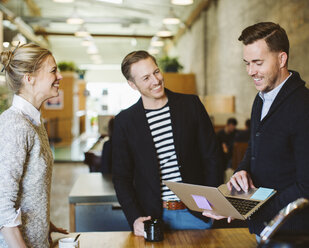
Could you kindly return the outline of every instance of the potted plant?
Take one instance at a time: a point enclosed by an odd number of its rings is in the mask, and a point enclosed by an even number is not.
[[[77,68],[74,62],[69,62],[61,61],[63,62],[59,62],[57,65],[59,69],[61,72],[66,71],[76,71]]]
[[[86,71],[87,70],[77,68],[75,71],[76,71],[79,76],[80,79],[84,79],[84,78]]]
[[[178,58],[177,57],[173,57],[165,56],[158,60],[159,65],[164,72],[179,72],[182,68],[183,70],[183,66],[178,62]]]

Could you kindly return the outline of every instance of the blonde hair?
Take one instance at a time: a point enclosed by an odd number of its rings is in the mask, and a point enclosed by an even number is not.
[[[50,51],[37,45],[31,43],[29,44],[25,44],[18,47],[13,51],[5,51],[1,52],[1,62],[5,71],[5,75],[6,81],[9,87],[14,93],[18,93],[22,87],[22,79],[24,75],[28,73],[32,74],[40,69],[44,61],[47,57],[52,55]]]

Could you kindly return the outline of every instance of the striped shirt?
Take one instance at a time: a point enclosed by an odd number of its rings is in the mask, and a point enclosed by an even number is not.
[[[170,108],[167,103],[165,106],[159,109],[153,110],[146,110],[146,116],[150,129],[153,140],[155,146],[158,159],[160,172],[161,190],[161,194],[162,200],[166,201],[171,200],[180,200],[167,186],[162,183],[162,180],[167,180],[177,182],[181,182],[182,180],[178,165],[177,157],[175,148],[171,122]]]

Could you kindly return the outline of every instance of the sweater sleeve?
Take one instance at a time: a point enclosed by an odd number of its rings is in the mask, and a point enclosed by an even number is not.
[[[14,226],[20,224],[20,216],[18,209],[21,206],[18,206],[18,200],[20,189],[20,181],[21,181],[27,156],[27,141],[26,134],[24,133],[22,128],[17,126],[17,124],[4,124],[1,121],[0,134],[0,205],[0,229],[4,226]]]

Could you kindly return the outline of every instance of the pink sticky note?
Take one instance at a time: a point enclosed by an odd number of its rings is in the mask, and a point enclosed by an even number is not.
[[[202,209],[208,210],[212,210],[211,204],[208,201],[205,197],[197,195],[191,195],[198,207]]]

